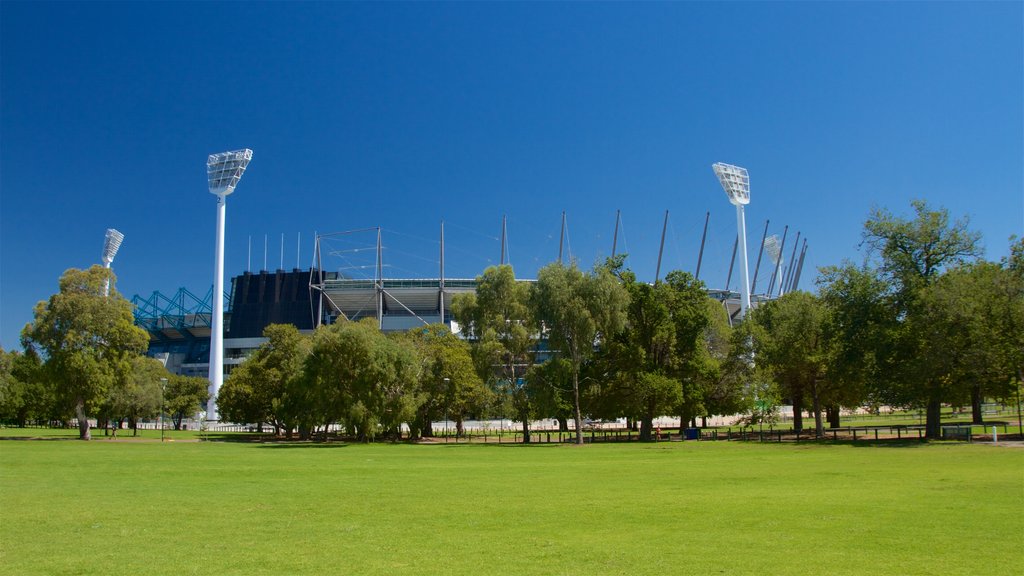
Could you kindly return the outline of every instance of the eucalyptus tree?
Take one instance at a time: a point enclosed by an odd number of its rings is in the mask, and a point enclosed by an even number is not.
[[[172,375],[168,380],[164,392],[164,411],[170,416],[175,430],[180,430],[184,419],[193,417],[205,407],[209,397],[208,386],[209,382],[206,378],[180,375]]]
[[[926,360],[930,366],[941,369],[941,378],[952,394],[960,393],[969,398],[974,424],[983,424],[982,402],[985,397],[1007,397],[1014,388],[1013,382],[1018,375],[1022,342],[1020,309],[1024,294],[1020,282],[1015,282],[1009,270],[995,262],[981,262],[948,271],[929,287],[923,298],[921,317],[928,327],[924,332]]]
[[[687,273],[675,271],[668,274],[665,281],[652,284],[638,282],[632,272],[620,268],[621,260],[610,260],[606,265],[621,281],[629,299],[626,308],[626,320],[622,330],[606,341],[600,352],[598,365],[607,365],[603,388],[610,401],[604,402],[604,411],[616,406],[622,414],[641,421],[640,437],[644,440],[653,439],[653,419],[659,415],[678,413],[684,423],[705,412],[703,402],[709,359],[704,336],[710,322],[708,299],[702,283]]]
[[[170,374],[159,360],[142,356],[136,356],[130,359],[130,370],[122,375],[123,381],[109,389],[107,395],[98,408],[97,415],[113,424],[114,436],[123,422],[127,421],[136,436],[138,420],[156,417],[160,408],[162,379],[168,378]]]
[[[757,361],[766,366],[781,387],[781,391],[791,399],[793,407],[794,429],[798,432],[802,430],[802,415],[805,400],[809,398],[815,421],[815,432],[818,437],[823,435],[822,409],[824,404],[831,402],[835,387],[827,378],[829,351],[826,332],[827,320],[826,308],[818,297],[806,292],[797,291],[788,293],[778,299],[764,303],[754,310],[752,319],[764,328],[764,337],[758,350]]]
[[[419,390],[421,364],[414,348],[395,337],[389,337],[381,333],[373,318],[357,322],[342,322],[317,329],[313,336],[311,351],[305,363],[304,381],[317,395],[315,424],[341,423],[351,434],[363,441],[371,440],[382,434],[399,435],[401,424],[413,420],[422,397]]]
[[[967,218],[951,221],[946,209],[930,210],[925,201],[912,201],[915,217],[911,220],[898,217],[884,210],[874,210],[865,224],[864,242],[879,259],[879,273],[889,286],[893,315],[898,324],[888,335],[882,373],[889,375],[887,390],[892,398],[906,404],[924,405],[926,412],[926,436],[937,439],[940,432],[941,403],[955,399],[958,392],[945,377],[946,367],[930,363],[927,358],[928,333],[931,328],[925,317],[925,292],[943,272],[950,268],[976,260],[981,255],[980,234],[970,230]]]
[[[37,419],[55,415],[53,408],[54,400],[52,392],[43,379],[40,358],[30,350],[25,352],[0,350],[0,420],[10,422],[19,427],[24,427],[30,419]]]
[[[305,359],[309,355],[310,343],[309,337],[302,335],[293,324],[270,324],[264,330],[265,341],[252,354],[233,370],[219,392],[217,404],[222,418],[230,421],[255,423],[261,426],[266,421],[274,427],[275,435],[279,435],[283,430],[288,436],[311,409],[309,392],[302,380]]]
[[[530,309],[530,288],[527,283],[516,281],[512,265],[490,266],[476,280],[476,292],[456,296],[452,305],[452,313],[466,337],[472,344],[473,356],[479,375],[505,398],[509,398],[517,419],[521,422],[524,442],[530,442],[529,422],[534,412],[530,397],[523,388],[525,374],[532,364],[537,341],[538,328]]]
[[[33,321],[22,330],[22,341],[24,348],[38,354],[43,360],[44,379],[53,384],[56,401],[73,411],[78,421],[80,439],[90,440],[89,418],[114,388],[122,385],[131,371],[131,359],[142,354],[148,345],[148,333],[133,324],[132,305],[112,287],[107,297],[104,290],[109,280],[113,284],[114,276],[111,270],[95,265],[86,270],[69,269],[60,277],[58,293],[35,306]]]
[[[469,343],[453,334],[443,323],[410,329],[403,338],[418,351],[421,368],[419,382],[422,398],[410,427],[412,437],[433,436],[431,422],[442,417],[455,419],[457,434],[462,435],[464,420],[472,414],[479,413],[489,405],[493,394],[486,386],[475,369]]]
[[[572,378],[573,415],[576,429],[576,444],[583,444],[580,402],[580,373],[584,363],[593,358],[595,350],[624,327],[629,294],[607,266],[597,266],[590,272],[584,273],[573,263],[568,266],[555,262],[540,269],[531,298],[531,304],[538,322],[547,336],[551,349],[569,362]]]
[[[835,385],[835,396],[825,406],[830,428],[840,427],[840,408],[861,406],[866,399],[875,403],[883,397],[878,384],[887,381],[883,369],[888,354],[887,343],[891,340],[890,335],[898,326],[887,284],[874,270],[847,263],[822,269],[817,282],[820,296],[826,310],[826,332],[828,352],[826,370],[828,380]]]
[[[730,370],[730,358],[733,350],[732,341],[733,330],[729,323],[728,314],[725,308],[721,303],[709,298],[706,302],[708,324],[703,335],[703,346],[699,349],[704,355],[703,363],[704,369],[699,373],[702,383],[703,405],[705,409],[705,415],[724,415],[741,413],[747,411],[748,407],[746,402],[748,398],[745,382]]]

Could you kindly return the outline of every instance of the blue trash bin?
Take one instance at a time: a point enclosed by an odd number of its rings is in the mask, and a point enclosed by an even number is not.
[[[685,440],[699,440],[700,432],[698,428],[685,428]]]

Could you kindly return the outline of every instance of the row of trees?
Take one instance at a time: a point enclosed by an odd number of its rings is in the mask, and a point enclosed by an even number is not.
[[[159,361],[145,356],[148,334],[134,325],[131,304],[114,290],[105,296],[106,281],[115,279],[110,270],[99,265],[86,270],[68,269],[60,279],[59,292],[36,306],[33,322],[22,331],[23,352],[0,350],[0,420],[22,426],[31,421],[77,421],[82,439],[90,438],[89,417],[113,423],[115,429],[127,422],[132,428],[139,420],[155,418],[163,405],[164,413],[172,416],[176,430],[183,420],[196,414],[208,397],[206,379],[171,375]]]
[[[841,408],[885,404],[926,410],[928,437],[938,437],[942,403],[971,404],[979,422],[983,397],[1007,398],[1018,389],[1024,364],[1024,242],[1012,238],[1011,255],[999,262],[981,261],[980,238],[963,220],[950,221],[948,213],[915,201],[913,219],[903,219],[881,209],[872,213],[864,227],[864,245],[870,249],[863,264],[846,263],[821,270],[817,294],[796,291],[757,307],[734,328],[721,304],[708,298],[704,285],[688,273],[675,271],[653,285],[641,282],[616,257],[585,271],[574,264],[553,263],[541,269],[535,283],[518,282],[510,265],[489,268],[478,278],[476,292],[456,297],[451,312],[463,331],[460,338],[438,324],[391,335],[380,333],[375,323],[343,322],[303,335],[293,326],[268,326],[267,342],[229,376],[217,400],[224,420],[270,424],[278,433],[307,437],[336,423],[361,440],[396,434],[407,423],[414,437],[432,435],[431,421],[454,419],[459,432],[466,417],[511,417],[521,422],[524,441],[530,442],[530,420],[555,417],[564,429],[574,420],[577,442],[582,442],[583,418],[626,418],[639,424],[642,438],[651,438],[654,418],[672,414],[693,425],[702,415],[746,413],[751,422],[770,417],[783,399],[793,404],[795,428],[801,430],[804,410],[813,414],[818,435],[826,423],[838,427]],[[159,363],[142,357],[146,333],[132,325],[130,305],[119,296],[102,297],[109,271],[98,266],[86,271],[70,270],[62,277],[60,293],[37,305],[35,321],[23,331],[24,354],[5,354],[0,361],[0,417],[23,421],[30,415],[63,418],[74,413],[87,436],[86,416],[133,421],[153,414],[154,383],[165,377],[182,391],[181,416],[197,410],[206,385],[168,377]]]

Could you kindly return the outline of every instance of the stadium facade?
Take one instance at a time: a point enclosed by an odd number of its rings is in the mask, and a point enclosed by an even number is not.
[[[224,354],[225,373],[229,373],[264,341],[263,332],[267,325],[278,323],[295,325],[301,332],[312,332],[317,326],[347,320],[374,318],[384,332],[404,331],[418,326],[436,323],[446,324],[456,333],[460,329],[451,316],[452,301],[457,295],[474,292],[477,284],[475,279],[408,278],[404,279],[350,279],[336,272],[295,269],[253,273],[245,272],[231,279],[225,317]],[[155,291],[147,298],[136,296],[131,300],[135,306],[135,323],[148,331],[150,338],[148,355],[161,360],[170,371],[177,374],[205,377],[208,373],[212,314],[212,288],[202,299],[182,287],[171,297]],[[709,296],[721,302],[732,318],[740,311],[740,297],[736,291],[708,290]]]

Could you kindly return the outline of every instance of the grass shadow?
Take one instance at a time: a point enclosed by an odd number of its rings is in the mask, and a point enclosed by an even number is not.
[[[306,441],[296,441],[281,440],[277,441],[264,442],[259,444],[259,448],[276,449],[303,449],[344,448],[352,445],[347,442],[328,442]]]

